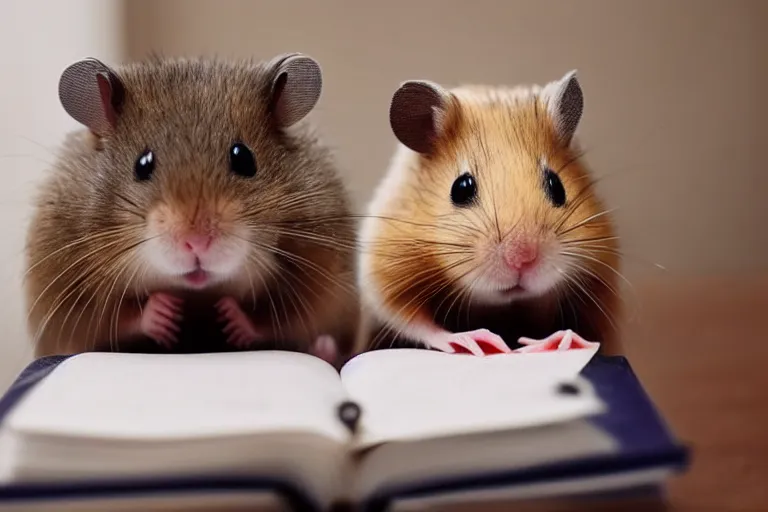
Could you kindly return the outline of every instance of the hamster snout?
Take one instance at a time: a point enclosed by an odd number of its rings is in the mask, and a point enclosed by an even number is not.
[[[515,275],[516,281],[515,285],[509,284],[500,290],[501,294],[509,298],[526,293],[542,294],[554,287],[558,280],[557,269],[551,264],[557,255],[557,244],[549,239],[543,241],[534,237],[528,237],[524,235],[515,237],[504,245],[503,257],[509,273]],[[503,279],[500,284],[505,284]]]
[[[199,263],[199,257],[203,255],[210,247],[213,240],[213,236],[209,234],[203,234],[193,231],[192,233],[184,237],[183,240],[184,248],[194,255]]]
[[[539,252],[538,245],[535,241],[522,239],[524,240],[514,240],[506,245],[504,255],[504,260],[510,268],[521,272],[534,267],[538,257]]]
[[[147,219],[147,237],[149,241],[145,244],[144,259],[146,264],[164,277],[176,277],[182,286],[200,288],[236,275],[245,266],[251,246],[247,229],[238,225],[236,210],[222,202],[205,201],[190,201],[186,203],[163,204],[153,209]]]
[[[564,265],[560,260],[560,245],[553,235],[545,236],[529,233],[518,228],[513,230],[500,241],[490,232],[486,243],[480,242],[478,249],[465,268],[457,267],[457,278],[461,284],[476,299],[491,303],[502,303],[521,298],[541,295],[556,287],[563,278],[560,271]],[[474,270],[467,273],[467,268]]]

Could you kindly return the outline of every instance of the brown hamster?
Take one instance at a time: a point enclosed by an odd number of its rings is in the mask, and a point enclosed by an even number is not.
[[[617,235],[610,213],[595,193],[594,182],[573,137],[582,115],[583,93],[574,71],[544,86],[516,87],[465,86],[449,90],[428,81],[406,81],[394,94],[390,109],[391,128],[400,143],[385,176],[374,193],[361,227],[358,284],[365,310],[372,315],[373,349],[383,344],[382,334],[394,334],[387,346],[398,341],[415,342],[438,350],[483,353],[481,345],[491,345],[504,352],[517,347],[519,337],[543,339],[558,331],[571,329],[588,340],[601,342],[603,352],[617,351],[617,323],[620,313],[617,277],[620,262]]]
[[[350,201],[330,154],[302,121],[318,102],[323,77],[316,61],[302,54],[286,54],[267,62],[153,58],[114,69],[92,58],[73,64],[63,72],[58,87],[63,108],[86,128],[68,135],[52,172],[43,183],[28,234],[26,286],[29,325],[38,356],[93,351],[244,349],[271,345],[292,350],[319,350],[327,360],[351,350],[355,335],[358,306],[355,290],[354,222],[350,219]]]

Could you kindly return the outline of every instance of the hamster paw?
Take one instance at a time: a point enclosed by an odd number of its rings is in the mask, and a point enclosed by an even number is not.
[[[576,333],[571,330],[565,330],[556,332],[546,338],[540,339],[535,339],[523,337],[519,338],[518,342],[525,346],[517,349],[513,352],[520,353],[540,352],[553,351],[560,351],[574,349],[589,348],[595,346],[599,346],[599,343],[586,340]]]
[[[239,304],[233,297],[223,297],[215,306],[219,314],[219,321],[224,324],[222,331],[227,337],[227,343],[239,349],[245,349],[250,347],[262,338],[261,334],[255,327],[250,318],[244,313]]]
[[[445,352],[454,353],[470,353],[477,356],[483,356],[487,353],[509,353],[511,350],[501,337],[486,329],[479,329],[479,330],[457,333],[445,333],[437,335],[432,338],[427,340],[427,344],[432,347]]]
[[[311,354],[333,365],[336,363],[338,356],[338,351],[335,339],[329,335],[320,335],[315,339],[310,348],[310,354]]]
[[[149,298],[143,307],[140,320],[140,327],[141,333],[152,339],[160,345],[167,349],[174,345],[177,341],[177,337],[180,330],[178,323],[182,318],[181,308],[182,300],[169,294],[161,293],[153,293]]]

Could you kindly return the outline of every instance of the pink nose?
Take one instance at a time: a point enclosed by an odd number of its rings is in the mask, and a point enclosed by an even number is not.
[[[196,254],[200,254],[206,251],[209,247],[213,238],[209,235],[191,234],[185,237],[184,242],[184,246],[187,250]]]
[[[505,255],[505,262],[512,268],[519,271],[529,268],[535,265],[538,255],[538,248],[536,244],[532,242],[518,242],[510,245]]]

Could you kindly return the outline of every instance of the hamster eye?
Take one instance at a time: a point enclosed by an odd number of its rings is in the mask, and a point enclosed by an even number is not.
[[[230,150],[230,170],[236,174],[245,177],[253,177],[256,173],[256,163],[252,153],[248,147],[241,143],[235,143]]]
[[[553,170],[546,168],[544,175],[544,185],[546,193],[549,199],[555,207],[562,207],[566,201],[566,192],[562,183],[558,175]]]
[[[464,173],[457,178],[453,183],[451,190],[451,199],[454,205],[459,206],[466,206],[470,204],[475,200],[477,193],[477,186],[474,177],[468,173]]]
[[[155,167],[155,161],[153,152],[147,148],[138,158],[135,163],[134,169],[136,177],[139,181],[144,181],[150,179]]]

